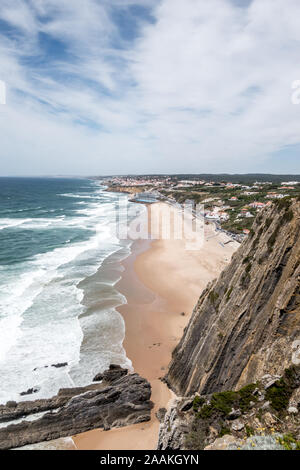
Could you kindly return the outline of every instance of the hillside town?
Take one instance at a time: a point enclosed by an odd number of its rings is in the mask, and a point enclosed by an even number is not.
[[[218,229],[227,231],[236,239],[240,241],[250,233],[255,216],[265,208],[271,205],[274,201],[292,197],[300,197],[300,180],[275,181],[270,174],[270,181],[253,180],[247,175],[241,175],[240,182],[214,180],[193,175],[189,177],[169,175],[129,176],[116,176],[100,178],[110,191],[126,192],[132,195],[131,200],[144,203],[152,203],[159,200],[163,200],[173,204],[178,203],[182,204],[188,201],[203,205],[203,214],[206,220],[215,223]]]

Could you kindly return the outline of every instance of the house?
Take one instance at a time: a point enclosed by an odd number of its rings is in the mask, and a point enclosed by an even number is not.
[[[225,221],[229,220],[229,215],[225,212],[220,212],[219,215],[220,215],[220,219],[223,221]]]
[[[265,203],[259,202],[252,202],[254,203],[250,203],[249,206],[250,207],[256,209],[261,209],[265,207],[266,205]]]
[[[206,214],[205,212],[205,216],[207,219],[214,220],[218,220],[219,222],[220,218],[220,217],[218,213],[212,212],[207,212]]]

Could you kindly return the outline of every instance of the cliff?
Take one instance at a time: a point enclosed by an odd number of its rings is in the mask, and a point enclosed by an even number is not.
[[[179,395],[161,420],[158,449],[205,449],[209,450],[264,449],[292,450],[300,448],[300,296],[299,288],[300,272],[300,204],[298,200],[282,199],[256,218],[252,233],[233,256],[231,263],[203,292],[194,310],[190,321],[180,342],[173,352],[171,363],[165,379],[169,386]]]
[[[135,194],[143,192],[149,189],[149,186],[125,186],[109,185],[106,190],[106,191],[111,192],[122,193]]]
[[[233,256],[231,263],[221,274],[218,280],[211,283],[203,292],[194,310],[190,321],[179,344],[174,351],[166,380],[170,387],[179,395],[191,395],[195,392],[206,394],[239,388],[248,383],[256,381],[266,374],[280,375],[291,365],[299,347],[300,333],[300,295],[299,290],[300,268],[300,202],[285,199],[273,205],[256,219],[252,233]]]

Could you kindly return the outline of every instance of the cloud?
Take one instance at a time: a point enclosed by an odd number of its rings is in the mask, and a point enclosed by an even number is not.
[[[5,80],[8,88],[7,105],[0,107],[2,174],[107,174],[111,173],[241,171],[300,172],[300,164],[290,150],[300,144],[299,122],[300,106],[291,104],[292,82],[299,78],[298,56],[300,35],[300,3],[296,0],[254,0],[245,2],[234,0],[146,0],[102,0],[9,0],[1,4],[0,19],[4,27],[0,37],[0,79]]]

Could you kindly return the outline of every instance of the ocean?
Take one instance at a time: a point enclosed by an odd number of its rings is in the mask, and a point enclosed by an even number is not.
[[[126,204],[128,197],[124,194],[106,192],[100,181],[85,179],[46,178],[0,178],[0,402],[28,400],[53,396],[61,387],[80,386],[91,382],[95,374],[102,371],[112,362],[131,368],[122,345],[125,331],[123,318],[115,308],[126,302],[126,298],[118,292],[115,286],[122,274],[121,260],[131,253],[131,241],[118,239],[113,230],[116,217],[121,221],[126,218]],[[136,207],[134,214],[142,210],[144,205],[132,204]],[[20,395],[33,388],[34,394]]]

